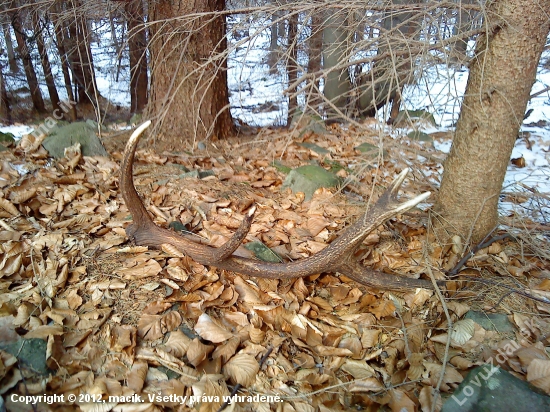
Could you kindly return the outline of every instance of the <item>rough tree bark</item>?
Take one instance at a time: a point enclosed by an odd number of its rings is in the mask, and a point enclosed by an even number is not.
[[[63,75],[65,88],[67,93],[68,100],[71,102],[75,102],[75,97],[73,93],[72,84],[70,73],[70,65],[65,45],[67,42],[67,33],[62,21],[59,17],[62,12],[62,2],[57,1],[50,13],[50,16],[54,25],[57,47],[61,62],[61,66]],[[72,104],[69,112],[70,120],[76,121],[77,115],[76,105]]]
[[[11,73],[19,73],[19,67],[16,60],[13,44],[12,38],[11,36],[9,23],[5,22],[2,25],[8,58],[9,65]]]
[[[46,113],[44,101],[40,90],[38,81],[27,42],[26,33],[21,21],[21,17],[18,10],[11,15],[12,24],[17,42],[20,56],[22,60],[25,73],[30,91],[31,97],[35,110],[39,113]]]
[[[12,124],[11,109],[4,79],[2,71],[4,69],[0,63],[0,120],[1,122],[9,125]]]
[[[149,5],[150,37],[151,71],[151,86],[147,116],[153,120],[156,127],[153,134],[156,138],[155,145],[158,149],[181,149],[192,140],[198,141],[210,138],[226,138],[234,132],[234,127],[229,110],[229,100],[227,82],[227,66],[226,59],[210,60],[226,49],[225,30],[225,17],[208,15],[202,16],[192,16],[197,13],[209,13],[224,10],[226,0],[198,0],[191,2],[182,2],[163,0],[150,0]]]
[[[498,223],[497,205],[509,159],[523,119],[531,88],[535,80],[538,63],[550,29],[550,0],[497,0],[489,4],[487,11],[487,21],[501,21],[495,29],[478,37],[476,48],[476,56],[472,62],[466,91],[451,150],[446,162],[440,190],[434,209],[433,221],[435,231],[441,241],[445,241],[455,234],[462,236],[464,240],[476,243],[486,236]]]
[[[337,109],[345,114],[350,96],[351,86],[350,76],[347,67],[339,70],[332,70],[330,69],[341,64],[345,59],[349,34],[349,29],[347,25],[347,14],[330,9],[326,14],[323,31],[323,69],[328,72],[326,76],[324,91],[324,96],[331,104],[327,104],[326,111],[328,120],[333,121],[340,121],[342,116],[338,114]]]
[[[316,73],[321,70],[322,58],[323,34],[323,13],[320,9],[312,12],[310,25],[311,27],[311,34],[307,41],[308,58],[307,71],[309,73]],[[312,109],[317,113],[323,100],[320,90],[320,80],[318,79],[312,81],[312,83],[308,89],[307,96],[307,106]]]
[[[298,14],[293,14],[288,20],[288,41],[287,45],[288,53],[287,67],[288,83],[290,85],[296,81],[298,74],[298,64],[297,66],[298,56],[297,34],[298,28]],[[297,94],[291,93],[289,98],[287,120],[287,126],[291,126],[290,125],[298,107]]]
[[[79,104],[95,104],[99,98],[99,94],[96,82],[91,50],[89,33],[81,2],[77,0],[66,1],[68,10],[72,13],[73,18],[69,20],[68,27],[68,43],[66,47],[73,75],[73,81],[76,85],[76,93]]]
[[[34,32],[42,66],[44,75],[52,106],[54,111],[58,110],[59,112],[64,113],[60,105],[60,98],[55,84],[55,80],[53,76],[51,66],[48,55],[43,33],[43,27],[41,24],[41,20],[37,9],[33,14],[32,19],[33,17]]]
[[[132,0],[125,5],[128,29],[128,38],[131,78],[130,82],[131,110],[132,113],[141,113],[147,104],[147,92],[148,84],[147,61],[146,49],[147,45],[146,40],[146,31],[144,25],[143,5],[141,0]]]
[[[399,57],[391,57],[374,63],[371,70],[367,73],[361,75],[358,80],[360,91],[360,96],[358,102],[358,109],[363,116],[370,117],[374,116],[379,109],[392,101],[392,112],[390,120],[395,120],[400,104],[400,90],[412,80],[415,56],[406,55]],[[399,51],[410,49],[412,40],[419,36],[421,25],[414,11],[391,10],[385,12],[381,34],[382,38],[378,50],[379,56],[389,52],[399,56]],[[409,4],[413,6],[421,0],[392,0],[391,4],[396,6]]]
[[[276,12],[271,17],[272,21],[276,21],[270,27],[270,45],[268,54],[267,59],[267,63],[269,67],[269,74],[273,75],[277,74],[277,66],[279,59],[279,53],[280,51],[278,46],[279,32],[278,30],[279,26],[278,20],[280,16],[280,12]]]

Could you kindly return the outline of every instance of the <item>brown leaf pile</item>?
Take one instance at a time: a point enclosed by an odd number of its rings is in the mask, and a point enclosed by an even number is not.
[[[440,391],[452,393],[469,369],[503,350],[511,351],[501,365],[550,393],[550,362],[541,339],[549,322],[515,313],[513,319],[519,333],[505,338],[461,317],[470,307],[456,300],[447,302],[455,326],[449,331],[441,303],[431,291],[417,290],[399,294],[367,289],[340,275],[326,274],[295,280],[254,279],[199,265],[168,246],[159,251],[128,244],[124,229],[131,219],[118,191],[118,163],[113,159],[82,157],[77,146],[63,160],[53,161],[31,137],[24,138],[16,150],[0,153],[0,334],[3,345],[34,339],[44,340],[47,371],[39,372],[4,349],[0,353],[0,390],[9,405],[9,393],[65,395],[63,404],[40,404],[42,410],[79,406],[84,411],[218,410],[237,384],[247,399],[231,403],[228,410],[336,411],[362,407],[375,410],[384,404],[393,411],[429,410],[435,401],[432,390],[444,373]],[[413,163],[419,152],[442,156],[433,150],[412,142],[404,155],[396,142],[387,145],[390,154],[368,159],[353,148],[364,142],[380,144],[377,131],[335,128],[321,137],[308,131],[292,141],[281,132],[265,130],[255,140],[216,142],[217,148],[198,156],[140,151],[135,172],[138,189],[145,195],[147,207],[161,226],[175,222],[214,247],[225,242],[238,226],[245,210],[254,202],[259,208],[247,241],[260,241],[285,259],[300,259],[320,251],[365,207],[364,200],[376,195],[407,164]],[[418,277],[425,273],[425,266],[450,267],[459,259],[460,244],[451,250],[426,245],[426,230],[421,219],[404,217],[369,236],[360,259],[372,268]],[[339,163],[338,175],[349,180],[341,193],[320,188],[307,203],[302,193],[280,190],[285,176],[272,163],[278,159],[291,168],[314,161],[328,168]],[[490,250],[480,251],[468,264],[478,270],[491,267],[522,278],[531,270],[543,270],[545,263],[520,260],[498,243]],[[432,185],[427,177],[441,169],[436,160],[425,162],[405,191],[416,193]],[[201,178],[180,176],[187,170],[210,171],[214,174]],[[329,151],[325,155],[295,143],[310,142]],[[446,341],[451,338],[450,363],[442,366]],[[259,401],[254,395],[271,395],[276,402]],[[242,246],[236,253],[251,256],[251,252]],[[542,294],[550,288],[544,282],[538,286]]]

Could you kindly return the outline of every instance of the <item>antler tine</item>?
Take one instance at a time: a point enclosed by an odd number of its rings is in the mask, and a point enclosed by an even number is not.
[[[133,182],[133,169],[134,155],[141,135],[150,125],[152,121],[146,121],[133,132],[128,141],[122,158],[120,186],[123,198],[133,218],[133,223],[126,230],[127,235],[139,244],[160,248],[163,243],[170,243],[177,247],[192,258],[200,263],[213,264],[226,258],[234,252],[246,237],[250,229],[253,220],[253,216],[256,208],[252,207],[245,216],[236,232],[225,244],[218,248],[213,248],[209,246],[200,244],[178,235],[174,232],[156,226],[146,210]]]
[[[407,174],[408,168],[400,174],[376,203],[353,224],[344,230],[340,236],[324,249],[311,257],[288,263],[268,263],[230,255],[237,249],[248,233],[253,219],[255,207],[249,209],[236,233],[219,249],[197,243],[174,232],[155,225],[145,208],[134,186],[132,172],[134,154],[140,135],[151,123],[146,122],[134,131],[125,149],[121,166],[121,191],[125,202],[135,222],[127,228],[127,234],[138,244],[160,248],[162,244],[169,243],[199,263],[213,266],[250,276],[280,279],[301,277],[324,272],[340,272],[363,284],[380,288],[401,290],[415,287],[434,288],[429,281],[397,277],[363,267],[352,256],[366,236],[377,227],[396,215],[413,207],[427,198],[431,193],[426,192],[404,203],[397,203],[397,193]]]
[[[141,201],[135,201],[139,196],[133,183],[133,170],[134,154],[140,137],[144,130],[150,126],[152,121],[148,120],[137,128],[131,135],[124,152],[121,167],[120,189],[126,204],[132,215],[133,223],[125,230],[130,238],[134,232],[138,230],[138,221],[140,225],[150,225],[155,226]]]

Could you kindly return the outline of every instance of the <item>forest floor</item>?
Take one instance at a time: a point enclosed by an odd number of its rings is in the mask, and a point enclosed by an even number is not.
[[[511,234],[478,251],[461,267],[456,281],[448,283],[444,302],[431,289],[393,292],[368,288],[334,272],[292,280],[257,279],[204,266],[165,250],[152,250],[129,243],[124,230],[132,222],[119,190],[119,164],[129,132],[102,136],[110,158],[82,157],[77,152],[55,161],[30,136],[0,154],[0,334],[4,350],[0,352],[0,391],[11,411],[33,410],[27,405],[10,401],[9,393],[64,395],[63,403],[40,402],[37,410],[74,410],[77,403],[83,411],[121,411],[188,410],[198,405],[199,411],[216,411],[237,386],[239,396],[266,395],[232,403],[227,410],[286,411],[376,410],[382,405],[393,411],[429,410],[437,386],[446,400],[475,365],[481,365],[513,341],[520,348],[499,366],[550,393],[550,361],[547,354],[550,305],[527,297],[550,298],[550,262],[547,217],[548,196],[526,182],[504,193],[502,225],[492,236]],[[373,201],[405,166],[412,169],[399,196],[404,200],[425,191],[437,192],[445,153],[452,136],[448,131],[430,134],[431,142],[413,141],[374,122],[360,126],[331,126],[325,131],[307,127],[300,130],[266,129],[238,138],[208,143],[192,153],[158,153],[139,148],[134,172],[136,184],[156,222],[163,227],[175,221],[217,247],[233,234],[248,207],[255,203],[258,209],[247,242],[259,241],[285,259],[301,259],[322,250]],[[442,279],[468,251],[459,244],[442,248],[430,233],[428,202],[377,229],[366,240],[359,258],[368,267],[401,276]],[[313,163],[324,167],[346,181],[340,188],[317,190],[311,199],[282,188],[286,169]],[[512,327],[506,333],[463,318],[468,311],[503,315]],[[142,402],[117,402],[108,396],[131,396],[139,394]],[[252,252],[242,246],[237,253],[252,256]],[[454,326],[450,331],[446,309]],[[535,140],[529,146],[546,144]]]

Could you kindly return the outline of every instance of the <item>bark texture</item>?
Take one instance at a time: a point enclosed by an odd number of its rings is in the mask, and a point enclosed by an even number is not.
[[[33,16],[33,20],[36,42],[43,70],[43,71],[53,110],[63,111],[60,105],[60,98],[57,90],[48,55],[43,33],[43,28],[40,18],[36,12]]]
[[[450,236],[457,234],[467,241],[476,243],[486,236],[498,223],[497,205],[509,159],[523,119],[530,92],[535,79],[538,64],[550,27],[550,0],[497,0],[489,5],[487,12],[488,23],[496,21],[502,22],[495,29],[479,37],[476,46],[476,57],[472,62],[466,91],[451,150],[445,164],[445,169],[439,194],[434,209],[433,223],[435,231],[441,241],[447,241]]]
[[[1,122],[9,125],[12,124],[11,113],[11,109],[4,79],[2,71],[2,65],[0,65],[0,120]]]
[[[210,15],[196,16],[197,13],[208,13],[224,10],[225,0],[205,0],[185,1],[151,0],[149,4],[150,28],[151,76],[151,86],[147,117],[153,120],[155,127],[154,133],[156,149],[182,149],[191,142],[204,140],[210,138],[225,138],[233,133],[234,128],[229,109],[229,101],[227,83],[227,68],[225,59],[211,60],[215,56],[226,49],[225,30],[225,18],[221,16],[214,17]]]
[[[338,110],[345,114],[350,97],[351,87],[351,82],[349,72],[347,68],[332,70],[335,66],[339,66],[345,59],[348,43],[349,32],[347,22],[347,15],[343,13],[338,13],[331,9],[326,14],[323,31],[323,69],[327,72],[324,89],[325,98],[331,103],[326,106],[326,112],[328,120],[333,121],[339,121],[343,120],[339,114]]]
[[[91,50],[90,43],[91,43],[86,20],[86,16],[82,12],[82,6],[79,0],[66,1],[68,9],[73,14],[74,18],[70,19],[68,25],[68,33],[66,51],[67,51],[73,75],[73,81],[76,86],[76,94],[79,104],[96,104],[99,100],[99,93],[96,82]]]
[[[64,81],[65,89],[67,93],[68,100],[71,102],[76,102],[75,97],[73,93],[71,77],[70,76],[70,66],[68,56],[65,48],[65,44],[67,41],[66,31],[62,23],[59,19],[60,7],[60,3],[56,3],[54,10],[50,15],[54,24],[54,28],[58,52],[60,57],[61,65]],[[70,105],[70,110],[67,114],[70,118],[71,121],[76,121],[77,117],[76,105]]]
[[[45,105],[39,86],[30,51],[27,42],[26,33],[24,28],[18,11],[11,15],[12,22],[12,26],[14,30],[20,56],[22,60],[28,85],[30,90],[31,98],[35,110],[39,113],[46,113]]]
[[[141,113],[147,104],[148,82],[147,63],[146,46],[147,48],[146,31],[144,25],[144,17],[142,0],[133,0],[126,4],[125,8],[128,26],[130,67],[131,78],[130,82],[131,108],[131,113]]]
[[[298,14],[293,14],[288,21],[288,42],[287,46],[288,52],[287,68],[288,82],[289,85],[293,84],[296,80],[298,75],[298,47],[297,42],[298,20]],[[298,107],[298,101],[296,93],[292,93],[289,98],[288,112],[287,117],[287,126],[291,126],[290,125]]]
[[[360,91],[360,96],[358,102],[358,109],[362,116],[369,117],[375,116],[376,112],[385,105],[391,102],[396,111],[399,111],[400,101],[400,90],[413,79],[413,67],[416,56],[412,55],[399,55],[402,51],[410,49],[413,41],[418,38],[422,24],[413,11],[397,11],[392,10],[385,12],[381,43],[378,49],[378,55],[389,53],[395,56],[374,63],[370,71],[359,76],[357,80]],[[391,0],[392,5],[413,5],[420,2],[418,0]],[[395,120],[396,114],[392,113],[391,119]]]
[[[13,43],[10,31],[9,23],[2,23],[2,30],[3,28],[4,37],[10,70],[13,73],[19,73],[19,67],[17,64],[16,58],[14,50]]]

